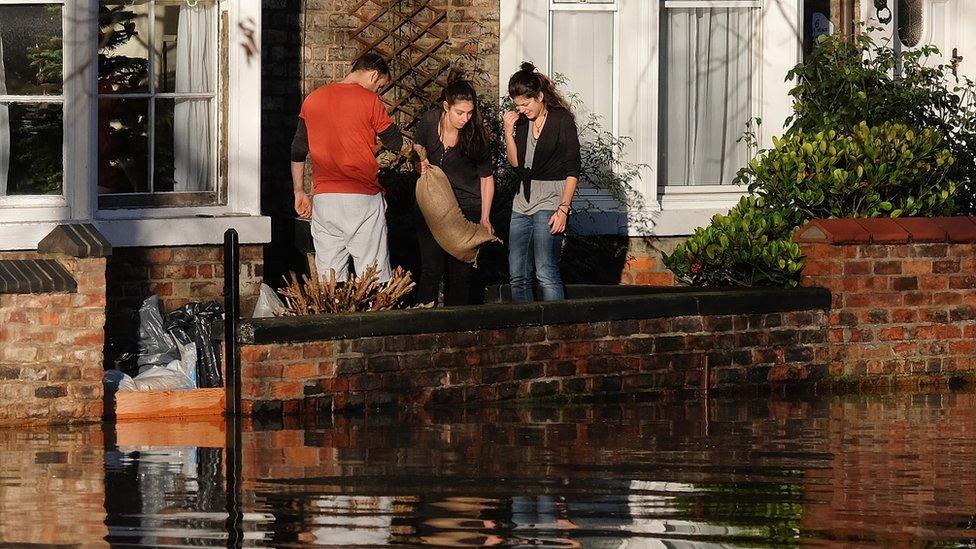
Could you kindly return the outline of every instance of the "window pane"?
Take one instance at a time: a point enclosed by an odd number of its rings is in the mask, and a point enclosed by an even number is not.
[[[62,88],[62,24],[61,7],[52,5],[0,5],[0,94],[21,95],[60,95]]]
[[[216,41],[215,30],[216,5],[213,1],[199,0],[192,7],[182,0],[156,1],[156,44],[154,52],[157,91],[171,93],[211,93],[215,91],[215,75]]]
[[[154,191],[209,191],[214,189],[213,180],[214,154],[213,146],[214,138],[212,100],[180,100],[158,99],[156,103],[155,132]]]
[[[749,149],[746,143],[738,141],[753,116],[754,33],[757,10],[750,8],[693,8],[689,9],[667,9],[662,20],[662,39],[663,43],[660,123],[662,140],[659,168],[662,183],[668,185],[712,185],[729,184],[735,174],[748,160]]]
[[[148,180],[148,168],[149,148],[148,143],[149,99],[111,99],[101,98],[98,103],[98,179],[99,193],[121,193],[148,192],[150,188]]]
[[[59,103],[0,103],[0,195],[61,195],[63,179],[63,106]]]
[[[100,7],[99,36],[99,93],[110,93],[148,92],[148,82],[149,4],[148,0],[102,0]]]
[[[600,117],[600,124],[606,130],[611,130],[613,119],[613,14],[609,12],[552,12],[552,65],[551,74],[563,76],[567,80],[561,87],[575,95],[582,105],[578,115],[594,114]]]

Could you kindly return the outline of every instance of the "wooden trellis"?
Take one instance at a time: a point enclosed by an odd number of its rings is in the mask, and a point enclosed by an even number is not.
[[[381,92],[384,101],[390,108],[398,124],[408,136],[412,136],[412,127],[430,104],[436,91],[448,83],[451,70],[451,61],[438,53],[448,42],[446,27],[447,15],[445,11],[432,6],[430,0],[359,0],[349,12],[362,22],[352,33],[352,37],[361,47],[361,52],[375,51],[387,59],[394,74],[390,83]]]

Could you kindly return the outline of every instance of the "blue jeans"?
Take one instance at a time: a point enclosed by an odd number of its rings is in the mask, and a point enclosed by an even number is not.
[[[544,301],[559,300],[566,298],[559,268],[559,255],[563,234],[551,235],[548,222],[554,210],[543,210],[530,215],[512,212],[509,236],[509,256],[510,284],[513,302],[533,302],[533,284],[537,281]]]

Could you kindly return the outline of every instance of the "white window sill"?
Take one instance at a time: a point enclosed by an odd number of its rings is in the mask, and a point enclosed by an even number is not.
[[[233,227],[238,231],[240,244],[262,244],[270,241],[270,218],[262,216],[242,215],[226,215],[218,217],[187,217],[144,219],[122,219],[83,221],[92,223],[103,234],[113,247],[142,247],[222,244],[225,230]],[[27,250],[36,249],[38,243],[60,223],[60,222],[0,223],[0,250]]]

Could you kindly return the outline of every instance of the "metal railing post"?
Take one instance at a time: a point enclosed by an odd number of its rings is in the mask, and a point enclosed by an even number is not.
[[[225,310],[224,321],[225,367],[226,415],[239,415],[241,394],[240,388],[241,382],[240,362],[236,337],[240,314],[240,292],[239,288],[240,268],[240,251],[237,231],[232,228],[226,231],[224,235],[224,306]]]
[[[237,329],[240,318],[240,257],[238,231],[232,228],[224,233],[224,299],[225,303],[224,336],[225,353],[226,441],[225,453],[226,461],[226,482],[225,486],[227,515],[225,527],[228,534],[227,547],[242,547],[244,538],[242,522],[243,518],[241,507],[242,459],[241,373],[239,351],[237,341]]]

